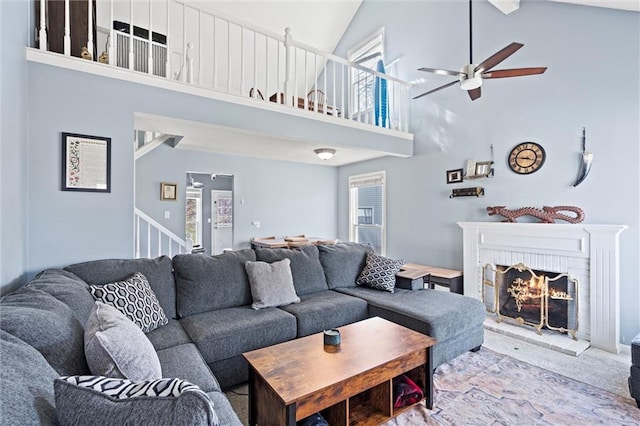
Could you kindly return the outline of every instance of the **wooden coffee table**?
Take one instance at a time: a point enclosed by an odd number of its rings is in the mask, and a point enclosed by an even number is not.
[[[433,375],[432,350],[435,339],[378,317],[340,327],[342,344],[337,348],[323,346],[323,333],[308,336],[243,354],[249,363],[249,425],[294,425],[298,421],[320,411],[330,425],[369,425],[378,424],[396,416],[411,407],[393,408],[393,379],[404,373],[423,389],[427,407],[431,409],[433,402]]]

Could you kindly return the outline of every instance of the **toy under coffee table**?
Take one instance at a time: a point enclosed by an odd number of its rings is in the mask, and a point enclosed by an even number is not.
[[[291,425],[319,411],[330,425],[359,425],[378,424],[398,415],[416,404],[394,409],[393,381],[403,375],[411,379],[423,392],[427,408],[433,408],[433,382],[432,351],[435,339],[378,317],[374,317],[339,328],[341,335],[341,346],[323,346],[323,332],[243,354],[249,363],[249,425]]]

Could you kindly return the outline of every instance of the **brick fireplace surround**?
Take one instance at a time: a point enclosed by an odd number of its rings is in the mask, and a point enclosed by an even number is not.
[[[457,222],[463,231],[464,277],[464,294],[482,300],[482,266],[486,264],[499,265],[511,265],[522,263],[533,269],[539,269],[552,272],[565,273],[579,280],[579,313],[577,338],[589,341],[592,346],[614,353],[620,352],[619,274],[619,235],[627,226],[621,225],[568,224],[481,222]]]

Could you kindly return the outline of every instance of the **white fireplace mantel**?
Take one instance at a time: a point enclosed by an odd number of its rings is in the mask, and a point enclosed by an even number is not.
[[[582,291],[584,299],[579,303],[583,306],[590,306],[588,310],[583,309],[580,322],[579,334],[590,341],[592,346],[615,353],[619,352],[620,331],[619,252],[619,234],[628,227],[624,225],[523,223],[488,222],[457,222],[463,231],[464,281],[464,294],[482,299],[482,266],[489,259],[499,262],[524,263],[531,267],[543,268],[550,264],[555,266],[551,270],[582,276],[589,286]]]

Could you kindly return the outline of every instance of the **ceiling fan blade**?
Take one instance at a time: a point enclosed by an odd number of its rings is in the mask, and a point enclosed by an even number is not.
[[[481,88],[479,87],[475,89],[468,90],[468,93],[472,101],[478,99],[481,95]]]
[[[423,68],[425,67],[417,69],[420,71],[429,72],[442,75],[449,75],[458,77],[459,76],[463,74],[459,71],[454,71],[441,69],[425,68]]]
[[[483,70],[484,72],[489,70],[506,59],[522,47],[525,45],[515,42],[514,42],[509,45],[488,58],[477,66],[476,65],[475,71]]]
[[[507,69],[497,70],[486,72],[482,74],[482,78],[490,79],[493,78],[497,78],[514,77],[532,75],[541,74],[545,72],[547,68],[545,67],[533,67],[529,68]]]
[[[435,92],[451,86],[457,83],[459,83],[459,80],[456,80],[449,83],[431,90],[423,93],[413,98],[413,99],[417,99],[419,98]]]

